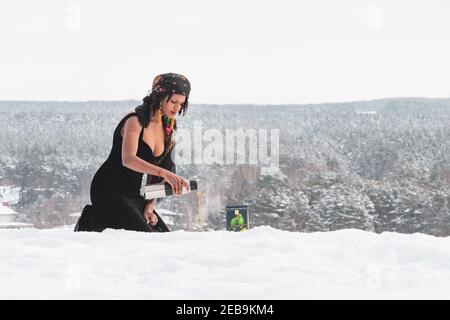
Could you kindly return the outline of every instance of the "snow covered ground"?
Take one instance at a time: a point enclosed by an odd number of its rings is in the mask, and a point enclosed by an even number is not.
[[[12,230],[0,230],[0,299],[233,299],[419,299],[450,298],[450,239],[417,234],[410,235],[389,233],[377,234],[355,230],[344,230],[332,232],[307,234],[282,231],[266,227],[257,227],[247,232],[237,233],[223,231],[211,232],[189,232],[179,231],[162,234],[150,234],[117,230],[107,230],[102,233],[75,233],[66,228],[43,230],[32,229]]]
[[[18,202],[20,194],[20,188],[16,188],[9,186],[4,185],[0,185],[0,202],[3,202],[11,204],[15,204]]]

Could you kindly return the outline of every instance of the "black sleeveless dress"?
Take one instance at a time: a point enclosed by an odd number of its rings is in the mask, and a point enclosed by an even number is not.
[[[130,113],[120,121],[114,132],[112,149],[107,159],[98,170],[93,178],[91,183],[90,194],[92,205],[86,205],[83,209],[82,213],[75,227],[75,231],[102,231],[107,228],[120,229],[149,232],[165,232],[170,231],[159,215],[154,211],[158,218],[158,223],[154,226],[149,225],[143,216],[146,203],[145,199],[140,193],[142,182],[143,174],[132,170],[122,165],[122,144],[123,138],[120,132],[126,120],[133,116],[139,117],[136,113]],[[152,149],[143,139],[143,127],[139,137],[137,156],[150,163],[156,164],[163,155],[155,156]],[[164,156],[164,159],[158,166],[164,167],[170,171],[175,172],[175,166],[171,159],[170,152]],[[162,180],[149,176],[149,181],[158,182]]]

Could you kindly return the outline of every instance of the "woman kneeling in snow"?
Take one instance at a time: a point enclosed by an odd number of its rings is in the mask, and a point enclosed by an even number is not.
[[[172,73],[160,74],[154,79],[152,90],[143,100],[143,104],[137,107],[134,112],[127,115],[120,121],[114,132],[112,149],[109,156],[96,173],[91,184],[90,194],[92,205],[86,205],[75,227],[75,231],[101,231],[107,228],[122,229],[149,232],[157,231],[162,232],[170,231],[164,222],[154,209],[155,199],[147,200],[140,194],[143,174],[147,174],[147,184],[161,182],[164,178],[171,186],[174,194],[180,195],[183,187],[189,188],[188,183],[181,177],[175,174],[175,165],[172,160],[171,153],[175,144],[172,138],[173,130],[177,129],[175,118],[177,114],[185,114],[188,107],[188,99],[190,91],[190,84],[187,78],[181,75]]]

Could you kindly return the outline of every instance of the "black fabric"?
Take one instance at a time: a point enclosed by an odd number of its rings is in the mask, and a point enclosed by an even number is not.
[[[120,121],[114,132],[113,143],[111,151],[107,159],[98,170],[92,180],[91,185],[90,193],[92,205],[86,205],[83,209],[82,213],[75,227],[75,231],[101,231],[107,228],[120,229],[148,232],[166,232],[170,230],[155,210],[153,211],[158,217],[158,223],[154,226],[149,225],[143,216],[146,202],[145,198],[140,194],[143,174],[134,171],[123,166],[121,157],[122,141],[123,139],[120,132],[126,120],[132,116],[137,116],[137,113],[130,113]],[[162,155],[155,157],[152,150],[142,138],[143,134],[143,128],[140,133],[137,156],[148,162],[155,164],[161,159]],[[175,170],[175,166],[171,158],[171,151],[164,156],[164,159],[158,166],[170,166],[171,170]]]

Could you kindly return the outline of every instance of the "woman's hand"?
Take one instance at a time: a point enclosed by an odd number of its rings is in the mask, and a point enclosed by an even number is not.
[[[161,174],[160,176],[171,185],[173,194],[176,195],[181,195],[182,191],[182,187],[185,187],[187,191],[188,189],[189,191],[189,184],[182,177],[177,175],[173,173],[168,170],[164,170]]]
[[[144,215],[145,220],[153,226],[158,222],[158,220],[157,216],[153,213],[154,205],[154,200],[150,201],[149,201],[146,206],[144,211]]]

